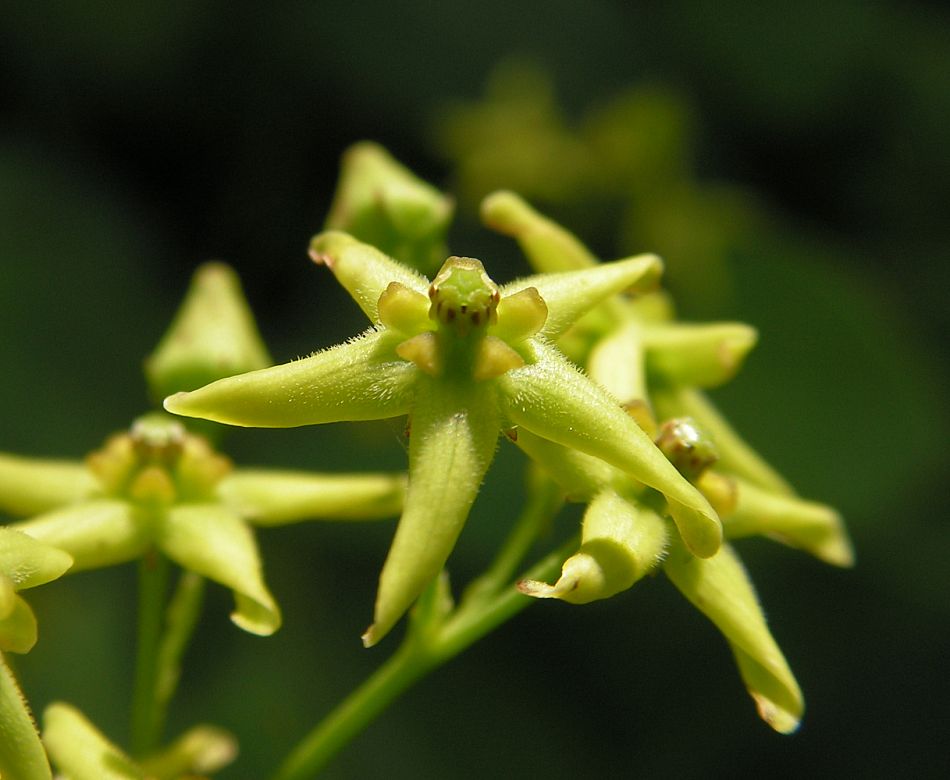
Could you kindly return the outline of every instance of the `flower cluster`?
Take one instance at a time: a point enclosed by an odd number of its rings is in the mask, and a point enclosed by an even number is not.
[[[374,621],[363,637],[369,647],[384,636],[445,564],[474,500],[502,431],[554,477],[569,497],[589,502],[580,552],[568,560],[558,584],[521,583],[525,594],[585,602],[621,591],[660,565],[678,588],[713,620],[733,647],[741,673],[764,719],[780,732],[796,728],[803,706],[799,688],[768,630],[747,576],[722,535],[768,534],[810,550],[833,563],[849,565],[851,549],[834,510],[797,499],[777,474],[738,437],[698,390],[730,379],[757,338],[753,329],[738,323],[695,325],[674,322],[666,295],[652,291],[662,266],[654,255],[600,264],[576,238],[537,213],[516,195],[502,192],[486,198],[482,211],[486,224],[516,237],[540,274],[497,287],[478,260],[451,256],[431,282],[357,237],[332,229],[313,238],[310,257],[329,268],[370,320],[372,328],[351,341],[302,360],[219,381],[201,389],[165,399],[168,412],[236,425],[277,427],[410,416],[409,485],[404,511],[380,578]],[[365,231],[365,222],[338,219],[335,226]],[[389,189],[388,216],[399,213],[399,199]],[[374,201],[373,190],[349,184],[366,201]],[[411,174],[394,166],[392,175],[412,182]],[[418,214],[417,199],[405,207]]]
[[[233,622],[250,633],[269,636],[281,625],[281,612],[267,587],[253,529],[314,518],[371,519],[401,514],[380,578],[372,622],[362,638],[374,646],[420,601],[406,646],[454,610],[441,577],[502,438],[513,443],[535,463],[535,506],[559,504],[558,496],[587,504],[575,553],[559,553],[560,575],[548,564],[515,584],[510,576],[539,528],[531,523],[477,587],[471,588],[454,616],[470,617],[490,596],[527,603],[529,597],[583,604],[623,592],[658,569],[722,631],[762,718],[780,733],[795,730],[805,707],[799,687],[767,624],[731,539],[764,534],[841,567],[854,562],[850,542],[835,510],[801,498],[732,428],[703,392],[734,377],[758,335],[742,323],[693,324],[676,321],[668,296],[658,286],[663,263],[653,254],[600,263],[578,239],[511,192],[497,192],[481,203],[484,224],[516,239],[536,274],[498,285],[478,259],[445,255],[445,237],[453,207],[450,200],[397,163],[379,146],[363,143],[349,151],[325,231],[311,239],[310,258],[333,275],[367,317],[370,326],[347,342],[283,365],[272,365],[232,271],[218,263],[201,269],[173,325],[145,366],[150,389],[166,410],[147,413],[80,463],[0,454],[0,512],[28,518],[0,530],[0,651],[27,652],[36,641],[36,619],[18,591],[72,572],[141,560],[146,597],[149,565],[172,561],[186,571],[179,588],[205,577],[234,591]],[[234,739],[214,727],[198,726],[163,750],[157,750],[164,710],[177,678],[177,662],[194,621],[169,618],[167,647],[139,658],[143,693],[133,762],[69,704],[50,705],[42,748],[14,678],[0,662],[0,724],[15,740],[0,739],[0,775],[49,779],[48,755],[66,776],[113,776],[173,778],[217,769],[234,757]],[[225,425],[276,428],[408,416],[408,478],[401,474],[317,474],[235,468],[213,445]],[[163,658],[169,675],[160,693],[155,679]],[[165,581],[152,580],[160,609]],[[451,641],[442,644],[442,658],[459,650]],[[140,637],[148,638],[148,618],[140,622]]]

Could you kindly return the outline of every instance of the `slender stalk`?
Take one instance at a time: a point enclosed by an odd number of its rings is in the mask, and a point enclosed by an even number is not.
[[[519,517],[490,567],[470,585],[463,598],[463,606],[471,599],[479,599],[492,596],[510,584],[529,549],[536,540],[545,524],[552,520],[564,503],[563,492],[554,481],[542,474],[533,474],[526,503]]]
[[[144,755],[157,746],[160,736],[161,725],[159,721],[156,695],[158,674],[159,646],[161,636],[169,567],[167,559],[157,551],[152,550],[143,557],[139,564],[139,588],[137,634],[137,652],[131,718],[131,743],[133,755]]]
[[[169,704],[177,688],[181,672],[181,660],[192,636],[200,614],[204,592],[204,578],[192,571],[183,571],[180,576],[165,615],[164,631],[157,649],[153,728],[159,738],[163,732]]]
[[[402,645],[383,665],[307,735],[292,752],[274,776],[274,780],[307,780],[324,768],[341,749],[418,680],[462,651],[533,602],[511,586],[503,589],[494,598],[476,599],[461,607],[434,633],[408,631]],[[564,559],[576,549],[579,539],[574,538],[534,566],[525,576],[532,579],[550,578],[557,571]]]
[[[273,780],[303,780],[311,778],[328,764],[337,753],[418,679],[433,668],[434,664],[418,652],[418,644],[405,642],[396,652],[298,744],[276,773]]]

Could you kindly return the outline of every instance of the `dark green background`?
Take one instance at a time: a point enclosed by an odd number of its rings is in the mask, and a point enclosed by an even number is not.
[[[948,564],[946,305],[950,188],[950,17],[938,3],[668,3],[545,2],[416,3],[76,2],[5,4],[0,43],[0,450],[78,458],[147,407],[140,362],[160,338],[198,262],[221,257],[236,266],[276,360],[285,361],[355,334],[364,324],[357,310],[304,252],[328,207],[340,151],[355,139],[374,138],[431,181],[450,187],[452,167],[431,142],[445,105],[478,99],[494,63],[511,56],[531,57],[550,73],[569,118],[629,86],[658,83],[682,96],[696,120],[695,178],[741,185],[769,218],[728,255],[736,290],[717,316],[750,321],[763,339],[735,383],[716,395],[738,426],[805,494],[841,508],[856,543],[858,567],[842,572],[762,541],[739,545],[778,638],[806,694],[809,709],[796,736],[775,736],[756,717],[722,639],[660,576],[613,600],[582,608],[539,604],[411,691],[338,758],[328,777],[729,777],[752,772],[777,776],[943,776],[950,768],[946,748],[950,614]],[[270,640],[247,636],[228,625],[229,594],[213,587],[173,716],[173,732],[205,719],[235,730],[244,748],[240,763],[220,777],[261,778],[304,731],[393,649],[396,637],[370,652],[360,647],[391,525],[308,525],[259,533],[269,581],[285,612],[285,626]],[[125,741],[132,653],[134,569],[127,567],[73,577],[28,594],[41,620],[41,642],[18,666],[35,709],[58,697],[77,704],[117,741]],[[323,469],[403,467],[400,424],[234,433],[225,444],[240,463]],[[449,566],[457,583],[479,571],[519,505],[521,456],[505,445]],[[485,264],[502,281],[521,269],[512,247],[485,239],[465,212],[451,238],[455,253],[496,252]],[[611,235],[584,235],[599,250],[616,255],[652,248],[616,246]]]

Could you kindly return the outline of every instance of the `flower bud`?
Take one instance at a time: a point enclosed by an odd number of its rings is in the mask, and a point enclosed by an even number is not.
[[[192,390],[221,378],[269,366],[271,361],[242,292],[238,277],[230,267],[222,263],[214,262],[203,265],[196,271],[186,296],[172,324],[153,353],[145,362],[145,371],[152,396],[159,400],[176,392]]]
[[[427,275],[435,270],[445,255],[445,238],[454,207],[451,199],[417,177],[391,157],[380,145],[369,142],[363,142],[353,145],[344,155],[339,183],[325,226],[326,230],[342,230]]]

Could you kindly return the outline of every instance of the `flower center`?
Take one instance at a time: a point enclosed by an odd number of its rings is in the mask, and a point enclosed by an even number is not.
[[[189,434],[179,422],[165,419],[162,415],[148,415],[136,421],[128,432],[112,436],[101,449],[87,456],[87,465],[97,478],[104,494],[152,506],[162,506],[178,503],[211,500],[215,486],[231,469],[230,461],[213,450],[204,438]]]
[[[496,310],[500,297],[498,288],[486,273],[481,262],[473,258],[450,257],[430,285],[429,296],[431,303],[429,314],[430,318],[453,330],[458,336],[463,337],[473,330],[482,330],[497,320]]]

